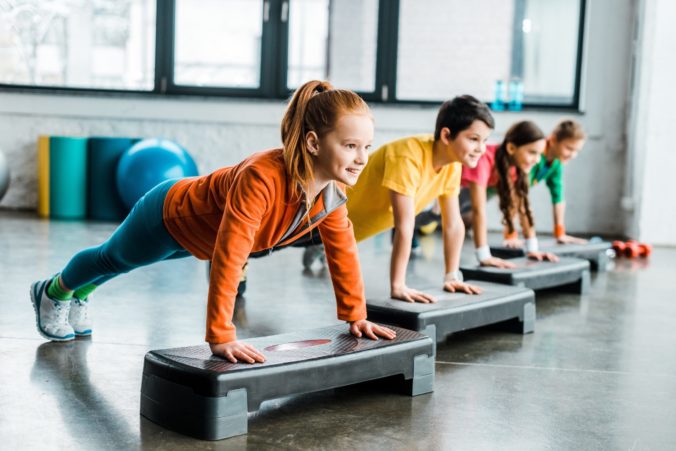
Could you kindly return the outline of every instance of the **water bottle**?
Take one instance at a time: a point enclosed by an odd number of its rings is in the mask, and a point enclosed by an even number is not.
[[[521,111],[523,104],[523,83],[520,79],[516,78],[509,81],[509,102],[508,106],[509,110],[514,111]]]
[[[495,85],[494,95],[494,99],[490,106],[493,111],[505,111],[505,102],[504,98],[505,90],[505,84],[503,80],[496,80]]]

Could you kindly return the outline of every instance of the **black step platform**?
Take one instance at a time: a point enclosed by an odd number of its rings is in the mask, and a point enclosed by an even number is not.
[[[561,291],[568,291],[582,294],[587,292],[590,281],[590,263],[586,260],[568,257],[561,257],[559,262],[540,262],[523,257],[509,260],[518,266],[512,269],[505,269],[479,266],[478,264],[461,266],[461,270],[467,279],[475,279],[510,285],[520,286],[536,290],[550,288],[555,288]]]
[[[257,364],[234,364],[211,354],[208,345],[151,351],[145,356],[141,394],[141,415],[166,428],[202,439],[217,440],[247,433],[247,413],[258,410],[263,401],[293,395],[340,387],[377,379],[400,375],[400,387],[411,396],[432,392],[434,380],[434,344],[430,338],[417,332],[395,327],[398,336],[393,340],[358,338],[350,335],[347,324],[330,327],[244,340],[266,355],[266,362]]]
[[[492,324],[503,323],[509,330],[524,334],[533,332],[535,321],[535,295],[531,289],[481,281],[467,281],[482,288],[482,294],[472,295],[461,293],[449,293],[436,286],[419,286],[418,289],[437,298],[437,302],[430,304],[406,302],[385,297],[376,297],[367,299],[368,319],[378,322],[402,327],[423,332],[441,343],[452,333]]]
[[[573,257],[588,260],[591,265],[591,269],[604,272],[610,270],[613,262],[612,257],[613,253],[611,243],[606,241],[591,241],[585,244],[561,244],[553,239],[540,241],[540,251],[545,252],[549,252],[559,256]],[[524,248],[512,248],[501,246],[490,246],[492,256],[508,259],[526,256]]]

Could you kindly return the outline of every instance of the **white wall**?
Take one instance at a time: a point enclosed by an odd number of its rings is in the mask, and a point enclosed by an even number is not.
[[[673,179],[676,169],[676,153],[673,148],[673,127],[676,121],[676,30],[672,24],[676,16],[676,3],[671,0],[643,0],[638,4],[635,63],[638,69],[633,85],[631,115],[629,125],[629,146],[632,157],[627,167],[626,204],[632,208],[627,217],[627,233],[643,241],[661,244],[676,245],[676,204]]]
[[[37,201],[36,158],[35,145],[38,134],[94,136],[160,136],[176,140],[191,152],[202,172],[236,162],[252,152],[278,145],[280,140],[278,128],[284,107],[283,102],[230,100],[202,98],[156,98],[14,93],[0,92],[0,147],[9,157],[13,179],[10,189],[0,206],[15,208],[34,208]],[[613,234],[624,232],[624,223],[620,208],[625,167],[625,122],[632,11],[630,0],[589,0],[584,76],[584,113],[572,115],[589,131],[590,139],[578,158],[569,164],[566,171],[566,195],[569,207],[568,231]],[[410,133],[433,132],[436,107],[373,106],[377,129],[375,146]],[[547,133],[566,112],[520,112],[496,114],[497,126],[493,139],[497,141],[512,122],[532,118]],[[539,186],[532,193],[538,230],[551,231],[552,223],[548,192]],[[498,208],[493,204],[489,213],[492,225],[499,229]]]

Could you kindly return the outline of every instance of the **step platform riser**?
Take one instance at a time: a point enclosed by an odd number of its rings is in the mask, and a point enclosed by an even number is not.
[[[206,440],[216,440],[247,433],[247,413],[258,410],[262,402],[279,398],[346,386],[364,382],[399,376],[387,382],[396,384],[399,391],[415,396],[433,391],[434,379],[434,345],[430,338],[416,332],[396,327],[397,339],[376,341],[350,336],[345,325],[290,334],[244,340],[264,353],[267,359],[265,364],[232,364],[211,355],[207,346],[151,351],[145,357],[141,398],[141,414],[150,420],[172,430]],[[282,344],[289,344],[318,339],[328,340],[329,344],[288,351],[264,351],[266,347]]]

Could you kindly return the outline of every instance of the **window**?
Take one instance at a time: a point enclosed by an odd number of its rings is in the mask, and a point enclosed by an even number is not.
[[[526,107],[576,107],[579,101],[582,36],[586,0],[340,0],[56,0],[13,0],[0,3],[0,85],[6,89],[17,85],[42,88],[151,91],[155,93],[241,96],[283,99],[308,79],[327,79],[337,86],[358,92],[368,101],[415,103],[438,102],[466,92],[491,103],[497,80],[519,80],[523,87],[523,102]]]
[[[126,90],[152,90],[154,86],[155,34],[155,0],[123,0],[114,2],[101,0],[75,2],[66,0],[45,2],[38,0],[16,0],[0,4],[0,84]]]
[[[524,103],[553,104],[572,104],[576,102],[579,27],[581,2],[569,0],[478,0],[474,2],[459,0],[430,0],[423,2],[412,0],[400,0],[397,78],[397,98],[404,100],[423,100],[440,101],[460,94],[469,93],[487,102],[493,99],[496,80],[519,79],[524,84]]]
[[[258,88],[260,84],[262,25],[263,3],[259,1],[245,0],[176,0],[174,71],[174,85],[185,85]]]
[[[291,0],[289,6],[289,53],[287,84],[288,89],[295,89],[305,81],[316,78],[329,80],[337,86],[361,92],[375,92],[376,56],[378,13],[378,0]]]

